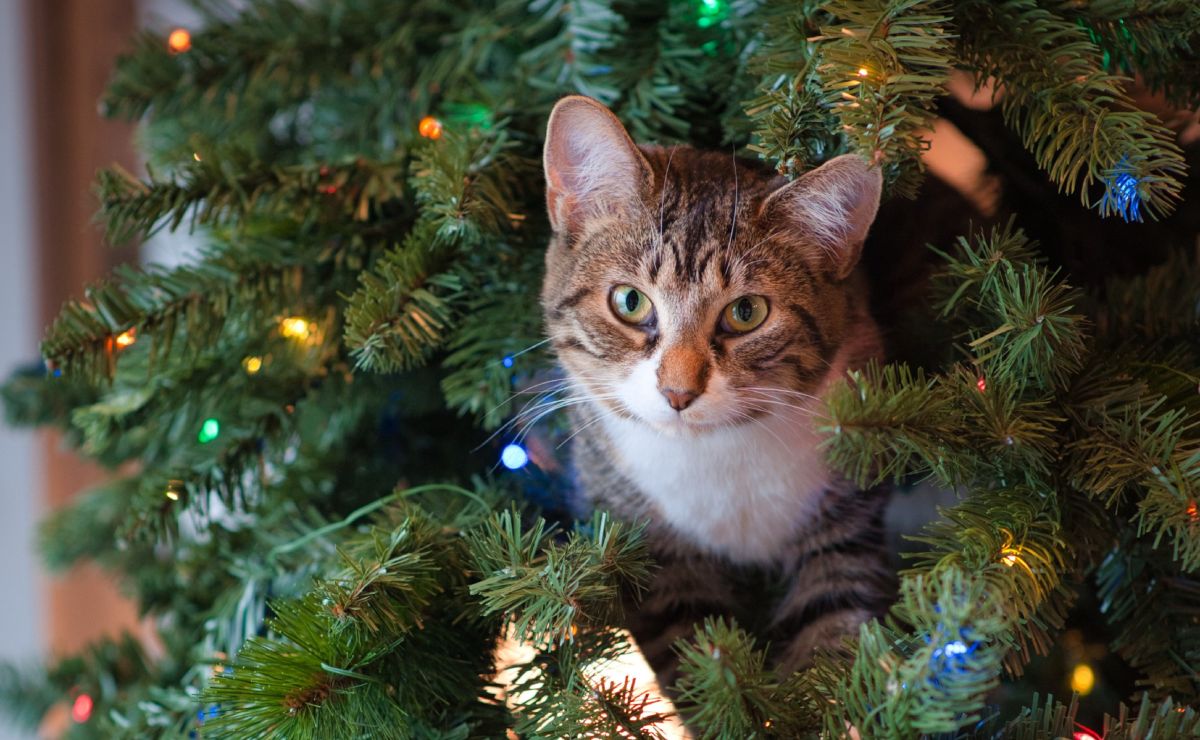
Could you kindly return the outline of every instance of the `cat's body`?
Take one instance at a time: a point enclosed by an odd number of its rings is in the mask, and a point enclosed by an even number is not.
[[[788,670],[808,664],[814,647],[835,647],[839,639],[888,604],[891,578],[881,547],[882,492],[859,492],[827,470],[811,418],[824,388],[881,353],[880,339],[856,265],[863,238],[879,201],[879,177],[860,161],[842,158],[790,185],[755,163],[688,148],[635,147],[608,110],[585,98],[567,98],[554,111],[547,136],[548,204],[556,235],[547,255],[547,274],[542,296],[550,338],[573,386],[574,462],[586,501],[631,521],[648,521],[648,545],[661,568],[630,621],[635,638],[668,686],[673,678],[672,642],[705,616],[728,614],[756,623],[771,637],[780,665]],[[746,582],[775,582],[778,597],[770,604],[747,596]]]

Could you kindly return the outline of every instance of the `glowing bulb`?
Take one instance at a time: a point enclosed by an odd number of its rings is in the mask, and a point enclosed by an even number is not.
[[[1093,690],[1095,683],[1095,677],[1093,669],[1084,662],[1075,666],[1072,672],[1070,684],[1073,691],[1081,696],[1086,696]]]
[[[1197,502],[1193,499],[1189,504],[1186,510],[1192,522],[1195,522],[1200,519],[1200,511],[1197,506]]]
[[[869,70],[864,67],[860,67],[857,72],[858,76],[864,78],[869,76]]]
[[[1100,737],[1089,730],[1084,730],[1082,731],[1076,731],[1073,735],[1073,740],[1101,740]]]
[[[115,341],[116,345],[121,348],[126,348],[134,344],[137,341],[136,328],[131,328],[115,336]]]
[[[524,448],[517,444],[513,443],[508,445],[502,450],[501,457],[501,462],[507,469],[514,470],[524,467],[528,462],[528,455]]]
[[[947,644],[944,649],[946,655],[960,655],[965,654],[968,650],[967,646],[961,641],[955,641]]]
[[[205,444],[214,440],[219,436],[220,430],[220,425],[218,420],[214,418],[209,418],[203,422],[198,436],[198,440],[201,444]]]
[[[244,369],[247,374],[253,375],[258,373],[262,369],[263,361],[261,357],[255,356],[247,356],[242,363]]]
[[[508,368],[512,368],[514,364],[514,358],[511,356],[505,356],[502,360],[503,367]],[[1194,509],[1194,503],[1193,506]]]
[[[71,715],[74,721],[81,724],[87,722],[93,710],[94,704],[93,699],[87,694],[80,693],[75,699],[72,706]]]
[[[194,160],[198,162],[202,161],[202,157],[201,156],[198,152],[194,152],[193,155]]]
[[[418,125],[418,131],[421,136],[433,140],[439,140],[443,132],[443,124],[436,118],[432,116],[425,116],[420,121]]]
[[[721,21],[726,14],[726,9],[724,0],[700,0],[698,9],[698,16],[697,25],[702,28],[707,28]]]
[[[1020,555],[1021,550],[1019,548],[1009,547],[1004,547],[1001,552],[1001,561],[1007,566],[1012,567],[1018,564],[1024,565],[1024,562]]]
[[[309,338],[315,327],[307,320],[301,317],[289,317],[282,320],[280,324],[280,331],[282,335],[290,339],[303,340]]]
[[[181,54],[190,50],[192,44],[190,32],[183,28],[176,28],[169,34],[167,44],[170,51],[175,54]]]
[[[982,376],[980,376],[977,381],[976,385],[979,392],[985,392],[987,387],[986,379]]]

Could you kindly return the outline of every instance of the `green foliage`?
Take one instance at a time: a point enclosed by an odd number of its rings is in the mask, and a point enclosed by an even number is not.
[[[1118,740],[1139,740],[1157,737],[1195,737],[1200,731],[1200,715],[1191,707],[1176,704],[1168,699],[1156,704],[1147,695],[1143,695],[1135,712],[1122,703],[1116,718],[1106,714],[1101,732],[1103,737]],[[1004,736],[1020,740],[1032,740],[1045,737],[1069,736],[1075,732],[1078,703],[1075,698],[1066,706],[1047,695],[1043,704],[1036,695],[1033,704],[1003,727]]]
[[[923,166],[920,155],[928,147],[924,135],[934,121],[936,99],[944,94],[952,61],[949,7],[938,0],[876,0],[862,3],[829,3],[825,6],[838,17],[835,23],[821,28],[821,36],[816,39],[821,60],[817,72],[823,81],[824,104],[835,112],[853,148],[884,169],[885,181],[899,195],[914,198]]]
[[[861,627],[856,657],[847,674],[839,662],[821,662],[816,669],[818,691],[828,697],[832,707],[824,713],[824,730],[837,736],[848,724],[871,736],[912,736],[918,733],[948,733],[979,721],[988,692],[997,685],[1002,655],[1002,643],[1011,618],[995,592],[957,568],[946,568],[929,575],[918,575],[905,579],[895,611],[909,620],[923,641],[913,641],[875,622]]]
[[[693,0],[254,1],[196,0],[203,19],[187,53],[170,53],[161,34],[142,33],[119,64],[103,105],[108,114],[137,121],[149,164],[145,178],[115,168],[99,175],[100,220],[114,241],[188,227],[207,243],[180,267],[123,268],[64,307],[42,344],[48,367],[18,373],[2,390],[10,421],[58,426],[78,450],[121,475],[48,518],[38,544],[56,569],[91,559],[114,571],[161,633],[162,651],[150,655],[131,639],[107,641],[44,668],[0,674],[0,700],[29,726],[52,704],[83,690],[97,701],[91,721],[71,726],[71,737],[503,737],[659,737],[667,708],[631,682],[599,677],[599,668],[631,648],[617,624],[652,572],[640,527],[597,515],[571,527],[552,523],[519,495],[545,500],[550,451],[530,448],[547,470],[487,479],[493,447],[561,408],[536,305],[548,232],[537,160],[547,112],[560,94],[587,93],[609,104],[639,141],[747,148],[791,178],[844,151],[858,151],[883,168],[892,193],[910,196],[920,182],[925,136],[952,69],[1003,85],[1002,112],[1052,181],[1105,213],[1166,215],[1180,195],[1183,160],[1166,131],[1123,90],[1132,73],[1174,100],[1196,102],[1196,7],[1180,0],[1003,0]],[[1081,580],[1096,577],[1118,650],[1151,696],[1105,725],[1110,738],[1195,732],[1195,713],[1171,702],[1199,697],[1195,510],[1200,474],[1200,266],[1182,252],[1148,273],[1085,294],[1046,265],[1015,222],[976,234],[943,251],[933,291],[958,353],[946,367],[868,366],[829,392],[820,425],[831,465],[862,484],[924,476],[963,494],[919,535],[894,612],[804,674],[776,676],[749,631],[711,620],[680,644],[679,708],[699,737],[841,736],[851,724],[865,737],[1003,731],[1017,738],[1070,734],[1077,707],[1037,699],[1014,719],[988,715],[984,696],[1054,643]],[[513,667],[503,702],[492,685],[494,646],[503,635],[526,641],[534,656]],[[548,393],[514,416],[514,400],[538,390]],[[443,124],[436,139],[417,126],[428,115]]]
[[[1154,218],[1170,211],[1179,196],[1184,163],[1172,133],[1156,121],[1153,115],[1136,109],[1122,85],[1123,79],[1104,70],[1100,52],[1082,27],[1030,0],[959,0],[955,9],[962,35],[962,57],[976,73],[979,83],[991,77],[1005,88],[1000,103],[1007,121],[1020,135],[1039,165],[1062,190],[1077,193],[1085,206],[1097,206],[1104,215],[1120,212],[1110,198],[1097,198],[1095,188],[1099,183],[1109,194],[1115,175],[1128,169],[1137,180],[1137,197]]]
[[[694,641],[679,643],[681,677],[677,684],[679,705],[683,714],[694,727],[701,728],[699,736],[707,738],[741,737],[752,738],[776,732],[771,718],[788,715],[787,709],[780,702],[777,675],[767,667],[765,652],[757,648],[752,637],[736,625],[717,618],[696,626]]]
[[[471,593],[479,595],[484,613],[512,615],[516,634],[537,644],[568,641],[581,626],[617,623],[620,589],[627,586],[638,592],[647,581],[646,555],[640,529],[610,520],[605,512],[597,512],[588,526],[574,529],[562,544],[552,541],[554,532],[539,522],[526,530],[517,511],[505,511],[492,518],[470,543],[476,569],[486,577],[471,585]]]
[[[864,626],[850,675],[836,659],[818,669],[826,696],[842,710],[827,714],[827,733],[849,724],[878,723],[880,735],[958,731],[980,718],[982,693],[996,681],[1001,666],[1017,675],[1032,656],[1048,651],[1074,600],[1073,582],[1096,568],[1103,599],[1101,608],[1117,631],[1116,649],[1145,674],[1142,682],[1161,694],[1195,697],[1196,634],[1188,618],[1162,624],[1165,613],[1187,613],[1194,593],[1196,488],[1200,478],[1193,372],[1195,356],[1181,350],[1153,369],[1143,359],[1160,348],[1158,335],[1122,333],[1119,351],[1103,351],[1085,329],[1097,320],[1076,312],[1091,301],[1038,264],[1031,244],[1012,224],[960,241],[934,280],[942,316],[961,327],[963,362],[931,377],[899,366],[866,369],[829,395],[824,428],[831,462],[865,484],[915,473],[968,493],[916,539],[928,546],[905,575],[894,617],[925,640],[914,644],[908,628]],[[959,665],[933,682],[947,692],[929,692],[930,679],[910,672],[929,667],[929,650],[946,641],[949,603],[972,605],[971,619],[954,623],[968,649]],[[1140,300],[1149,315],[1200,298],[1194,283],[1148,295],[1148,285],[1174,286],[1174,281],[1158,272],[1113,291],[1120,301]],[[1195,332],[1198,316],[1166,322],[1163,331]],[[1186,275],[1193,269],[1187,259],[1174,265]]]

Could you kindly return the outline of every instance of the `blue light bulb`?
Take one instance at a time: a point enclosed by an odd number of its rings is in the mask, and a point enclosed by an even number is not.
[[[514,470],[524,467],[528,462],[528,455],[525,449],[517,444],[513,443],[504,447],[501,454],[501,462],[507,469]]]
[[[502,365],[506,368],[513,368],[514,360],[512,356],[505,356],[502,361]]]

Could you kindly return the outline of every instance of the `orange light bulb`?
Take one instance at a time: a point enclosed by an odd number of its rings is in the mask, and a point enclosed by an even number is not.
[[[173,54],[181,54],[190,50],[192,45],[190,32],[183,28],[176,28],[169,34],[167,42],[168,48]]]
[[[426,116],[420,120],[418,127],[418,131],[421,136],[433,140],[439,140],[443,131],[443,125],[438,119],[432,116]]]

